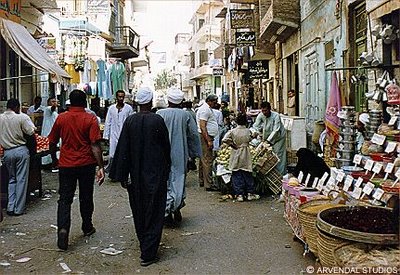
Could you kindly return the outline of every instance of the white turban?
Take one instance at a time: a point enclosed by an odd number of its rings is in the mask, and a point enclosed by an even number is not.
[[[359,121],[365,125],[368,123],[369,123],[369,114],[365,113],[363,113],[359,115]]]
[[[172,103],[175,104],[179,104],[183,101],[184,97],[184,94],[180,89],[176,88],[169,88],[167,92],[167,100]]]
[[[148,103],[152,100],[153,96],[153,92],[150,88],[146,87],[140,87],[136,95],[136,101],[139,105],[143,105]]]

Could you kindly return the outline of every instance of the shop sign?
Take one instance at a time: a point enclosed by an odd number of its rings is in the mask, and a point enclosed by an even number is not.
[[[253,28],[254,26],[254,17],[253,10],[251,9],[232,9],[234,10],[230,10],[230,15],[231,27],[232,29],[249,28]]]
[[[0,0],[0,17],[3,18],[19,23],[20,23],[21,9],[21,0]]]
[[[256,37],[255,32],[237,32],[235,33],[236,41],[236,45],[239,46],[255,46],[256,44]]]
[[[58,59],[58,55],[56,45],[56,38],[54,37],[43,37],[38,39],[37,40],[38,44],[43,48],[44,48],[47,54],[53,59],[57,61]]]
[[[102,31],[108,34],[110,22],[111,16],[110,1],[108,0],[88,0],[87,3],[87,15],[88,17],[94,24],[97,27]]]
[[[213,75],[216,76],[221,76],[225,73],[224,72],[223,68],[213,68]]]
[[[268,79],[269,77],[269,61],[267,60],[260,60],[256,61],[249,61],[248,64],[249,79],[251,80],[254,79]]]

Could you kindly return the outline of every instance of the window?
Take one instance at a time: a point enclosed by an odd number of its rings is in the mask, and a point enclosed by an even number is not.
[[[191,52],[190,55],[190,64],[191,66],[189,67],[194,68],[195,68],[195,52]]]
[[[199,21],[198,30],[201,29],[202,26],[204,25],[205,21],[204,19],[199,19],[198,23]]]
[[[201,50],[199,51],[200,61],[199,60],[200,66],[208,64],[208,51],[207,49],[205,50]]]

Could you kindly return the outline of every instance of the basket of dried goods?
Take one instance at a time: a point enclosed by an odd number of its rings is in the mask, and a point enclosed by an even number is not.
[[[319,231],[318,247],[318,251],[322,265],[332,264],[337,265],[334,255],[335,250],[344,244],[355,242],[370,244],[389,245],[398,244],[399,238],[396,228],[395,216],[392,209],[388,208],[372,206],[362,206],[350,206],[330,208],[322,211],[318,213],[316,224]],[[321,256],[321,251],[325,252]]]
[[[365,268],[369,268],[371,270],[386,270],[390,275],[390,269],[395,269],[400,270],[400,252],[399,248],[395,246],[391,247],[383,247],[378,245],[374,245],[361,243],[355,243],[341,246],[334,251],[335,260],[339,267],[348,267],[355,268],[358,270],[369,270]],[[373,273],[383,273],[381,272],[370,272]]]
[[[338,206],[338,205],[333,203],[328,199],[315,199],[302,204],[298,207],[297,213],[303,232],[304,237],[307,244],[311,252],[316,256],[318,256],[318,249],[317,240],[318,234],[316,226],[316,222],[317,214],[321,211],[330,208]]]

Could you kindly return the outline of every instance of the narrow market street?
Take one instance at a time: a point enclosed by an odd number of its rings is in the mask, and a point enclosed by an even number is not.
[[[246,202],[220,201],[220,192],[206,192],[197,186],[197,173],[191,171],[188,176],[187,204],[182,211],[183,219],[181,226],[176,228],[165,228],[159,253],[161,260],[157,263],[148,267],[141,267],[139,263],[139,245],[135,234],[126,192],[119,184],[107,181],[100,187],[95,187],[95,205],[94,222],[97,232],[90,237],[83,237],[80,228],[80,221],[78,201],[74,201],[72,213],[72,223],[69,249],[64,253],[56,247],[56,219],[58,174],[42,172],[44,197],[35,199],[28,205],[27,214],[16,217],[7,216],[1,224],[0,241],[0,274],[21,274],[25,273],[46,274],[63,273],[68,266],[72,273],[98,274],[125,274],[134,273],[157,274],[301,274],[306,267],[315,263],[314,258],[310,255],[303,257],[303,245],[293,239],[292,231],[283,217],[283,204],[272,197],[263,197],[258,201]],[[99,251],[110,247],[123,252],[115,256],[103,254]],[[32,259],[23,263],[25,257]]]

